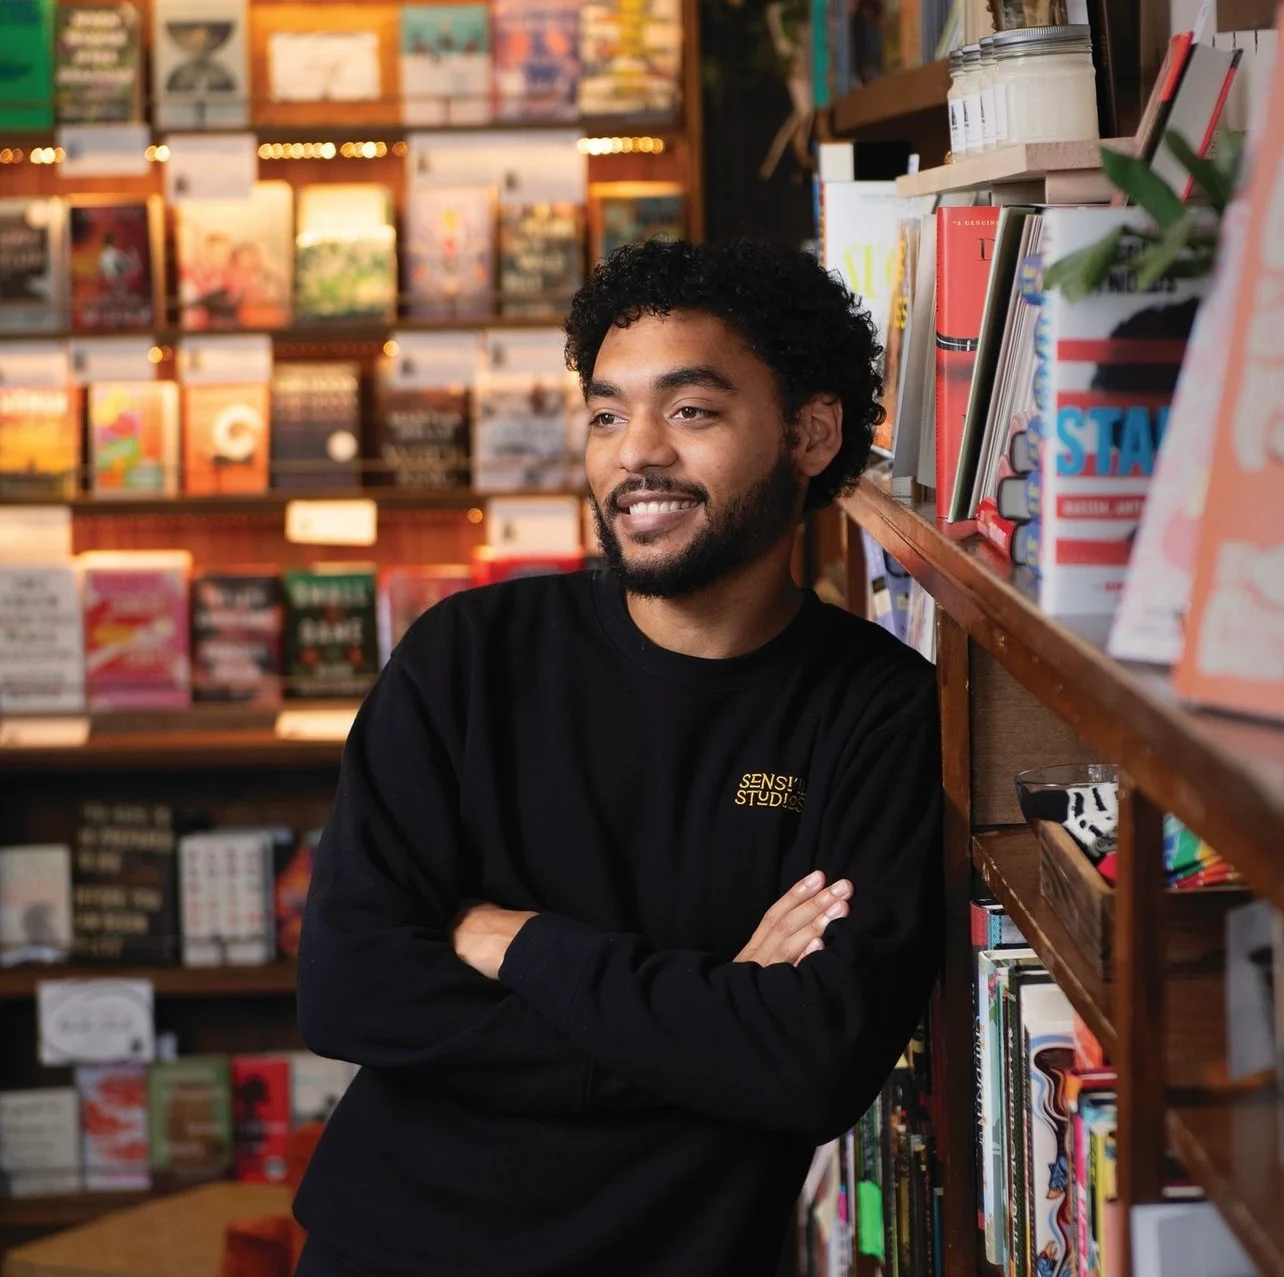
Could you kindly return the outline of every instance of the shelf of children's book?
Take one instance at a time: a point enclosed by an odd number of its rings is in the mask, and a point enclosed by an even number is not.
[[[267,965],[199,967],[169,966],[117,966],[101,963],[89,965],[58,964],[26,965],[0,970],[0,1001],[34,997],[39,982],[47,980],[84,979],[144,979],[151,982],[155,996],[181,998],[225,998],[294,996],[297,974],[293,962],[274,962]]]
[[[897,192],[904,196],[922,196],[1006,186],[1039,187],[1029,195],[1038,202],[1059,203],[1104,203],[1109,201],[1112,189],[1100,169],[1100,142],[1072,142],[1016,143],[974,156],[964,156],[950,163],[897,178]]]
[[[1190,1103],[1168,1109],[1167,1126],[1170,1141],[1189,1175],[1199,1184],[1266,1277],[1284,1277],[1284,1110],[1277,1087],[1269,1086],[1248,1092],[1208,1098],[1205,1103]]]
[[[854,136],[869,128],[893,123],[920,112],[938,110],[944,120],[946,113],[946,97],[950,84],[948,60],[941,60],[886,76],[846,94],[827,107],[829,129],[835,136]]]
[[[1110,622],[1104,617],[1051,618],[1038,607],[1037,583],[1027,569],[1012,569],[978,536],[958,537],[935,519],[935,505],[891,497],[885,474],[866,476],[842,507],[901,563],[973,639],[1050,708],[1104,759],[1125,766],[1148,798],[1192,827],[1240,871],[1254,890],[1284,908],[1284,876],[1279,873],[1279,830],[1284,827],[1284,727],[1190,709],[1178,702],[1168,672],[1157,667],[1116,661],[1104,651]]]

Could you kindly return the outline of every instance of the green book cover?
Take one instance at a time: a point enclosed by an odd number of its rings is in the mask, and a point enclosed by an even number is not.
[[[283,576],[287,602],[286,645],[286,695],[298,698],[324,697],[359,698],[366,694],[378,671],[376,616],[376,575],[372,566],[339,564],[287,570]]]
[[[233,1146],[230,1076],[227,1060],[220,1057],[192,1057],[154,1064],[149,1071],[149,1116],[152,1171],[159,1177],[169,1176],[178,1181],[223,1178],[231,1166]]]
[[[53,128],[53,0],[0,0],[0,86],[0,128],[12,130],[45,130]]]
[[[60,1],[57,7],[54,80],[57,116],[60,123],[90,123],[127,122],[137,119],[140,113],[141,34],[138,8],[129,0],[112,4]]]

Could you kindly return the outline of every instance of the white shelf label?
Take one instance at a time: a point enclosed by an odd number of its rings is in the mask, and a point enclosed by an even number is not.
[[[38,981],[37,988],[40,1064],[49,1067],[77,1064],[101,1064],[125,1062],[151,1062],[155,1053],[153,984],[149,980],[90,979]]]
[[[148,174],[151,164],[146,153],[151,139],[147,124],[88,124],[61,126],[57,132],[57,143],[63,150],[65,156],[59,164],[59,176],[63,178],[104,177],[140,177]]]
[[[166,200],[171,204],[193,199],[249,199],[258,176],[257,138],[251,133],[219,134],[189,134],[179,133],[166,136],[169,155],[165,167]]]
[[[0,748],[19,749],[77,748],[85,746],[89,739],[91,727],[89,717],[32,717],[0,719]]]
[[[281,740],[326,741],[345,741],[348,735],[357,712],[355,707],[328,709],[284,710],[278,714],[275,725],[275,735]]]
[[[375,545],[377,538],[377,505],[373,499],[295,500],[287,503],[285,515],[285,537],[294,544],[368,546]]]

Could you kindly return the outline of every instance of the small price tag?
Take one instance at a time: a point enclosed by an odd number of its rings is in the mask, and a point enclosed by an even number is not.
[[[489,499],[486,504],[487,543],[495,549],[508,553],[573,553],[582,549],[580,500],[575,495],[542,497],[497,497]]]
[[[372,500],[363,498],[342,500],[294,500],[287,504],[285,514],[285,537],[294,544],[372,546],[377,541],[377,504]]]
[[[166,202],[175,203],[193,199],[249,199],[258,176],[257,138],[251,133],[212,134],[178,133],[166,136],[169,155],[165,168]]]
[[[105,337],[73,339],[69,344],[71,373],[76,384],[85,385],[103,381],[154,380],[156,369],[149,356],[154,344],[150,337]]]
[[[273,362],[272,338],[267,334],[230,333],[225,334],[186,337],[179,347],[179,371],[181,380],[187,383],[203,383],[212,384],[269,382],[272,376]]]
[[[138,177],[147,175],[151,165],[146,152],[151,140],[147,124],[63,125],[57,130],[57,143],[65,155],[59,165],[59,175],[64,178],[105,177]]]
[[[31,717],[0,720],[0,748],[19,749],[80,748],[87,744],[92,728],[88,717]]]
[[[287,740],[322,741],[342,741],[346,740],[357,712],[355,708],[329,708],[310,710],[287,710],[279,712],[275,725],[275,734],[278,739]]]
[[[30,565],[69,562],[73,551],[72,518],[70,509],[63,505],[0,507],[0,563]]]
[[[47,341],[7,341],[0,344],[0,384],[32,388],[59,388],[69,384],[71,377],[68,349],[66,343]]]
[[[127,1062],[150,1062],[154,1057],[154,988],[149,980],[93,979],[41,981],[37,984],[39,1027],[39,1057],[42,1065],[50,1067],[78,1064],[101,1064]]]

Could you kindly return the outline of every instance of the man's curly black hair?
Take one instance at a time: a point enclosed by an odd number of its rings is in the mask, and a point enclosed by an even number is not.
[[[653,241],[619,249],[597,267],[573,300],[565,325],[567,366],[588,385],[600,347],[612,326],[627,327],[644,315],[665,316],[681,309],[705,312],[726,322],[773,371],[787,428],[794,427],[803,404],[817,396],[835,396],[842,404],[843,442],[832,463],[809,483],[805,509],[819,509],[853,488],[868,462],[874,428],[885,416],[879,401],[882,389],[876,329],[867,312],[859,308],[850,290],[806,253],[756,241],[702,243]]]

